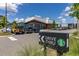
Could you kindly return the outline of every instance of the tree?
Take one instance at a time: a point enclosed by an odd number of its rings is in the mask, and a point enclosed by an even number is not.
[[[57,27],[57,25],[55,21],[55,19],[52,24],[52,27],[55,28]]]
[[[15,29],[17,26],[17,24],[15,20],[12,24],[12,29]]]
[[[70,13],[70,16],[78,18],[77,19],[77,30],[78,28],[79,23],[78,25],[79,15],[79,3],[74,3],[73,5],[72,3],[71,9],[72,13]]]
[[[8,22],[6,17],[4,16],[2,16],[0,23],[0,24],[3,28],[8,26],[6,25],[10,22]]]

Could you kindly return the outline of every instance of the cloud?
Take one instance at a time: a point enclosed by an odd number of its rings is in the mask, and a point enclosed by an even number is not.
[[[68,7],[64,7],[66,8],[60,13],[60,17],[59,17],[60,19],[62,15],[62,18],[64,16],[68,16],[68,14],[72,12],[70,10],[71,6],[66,6]]]
[[[77,23],[78,20],[75,16],[74,18],[74,22]]]
[[[58,18],[58,19],[62,19],[68,16],[70,15],[68,14],[72,13],[70,10],[71,6],[66,6],[68,7],[64,7],[66,8],[61,12],[59,17]]]
[[[60,19],[64,17],[60,16],[57,18]]]
[[[48,20],[51,18],[47,17],[44,19]]]
[[[41,16],[36,15],[36,16],[29,17],[25,18],[25,22],[26,22],[30,21],[34,19],[38,21],[40,21],[46,23],[53,23],[52,19],[51,21],[49,17],[46,17],[44,18]]]
[[[74,12],[75,11],[67,11],[69,12],[65,12],[64,15],[65,16],[70,16],[68,15]]]
[[[15,18],[15,20],[17,23],[22,22],[24,22],[24,18],[20,18],[19,20],[19,18]]]
[[[66,19],[64,18],[60,20],[63,22],[61,23],[66,23]]]
[[[24,22],[24,18],[22,18],[18,20],[21,22]]]
[[[35,17],[37,17],[41,18],[41,16],[39,15],[35,15]]]
[[[18,6],[23,4],[19,3],[7,3],[7,10],[9,12],[14,12],[14,13],[18,12]],[[0,3],[0,9],[5,10],[6,4],[6,3]]]
[[[63,27],[67,27],[67,23],[65,18],[64,18],[62,19],[61,20],[61,26]]]
[[[65,21],[67,19],[63,18],[62,21]]]
[[[70,16],[68,15],[74,12],[75,11],[67,11],[69,12],[65,12],[64,15],[65,16]]]
[[[31,17],[27,17],[25,20],[25,22],[27,22],[33,19],[34,19],[38,20],[42,18],[40,15],[35,15]]]
[[[67,6],[64,11],[69,11],[70,10],[70,6]]]
[[[69,13],[67,13],[63,16],[69,16]]]
[[[59,22],[63,24],[72,23],[76,23],[77,21],[77,19],[75,17],[72,21],[72,17],[69,17],[69,14],[74,12],[75,11],[70,11],[71,6],[67,6],[67,8],[66,6],[64,10],[62,10],[61,14],[60,12],[60,17],[59,15],[58,20],[61,21]]]
[[[46,21],[44,22],[49,23],[49,19],[51,18],[47,17],[45,19]]]
[[[17,19],[16,17],[14,21],[18,21],[18,17]]]

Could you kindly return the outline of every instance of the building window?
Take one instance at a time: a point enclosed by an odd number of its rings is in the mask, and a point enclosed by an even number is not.
[[[45,29],[45,24],[40,24],[40,29]]]

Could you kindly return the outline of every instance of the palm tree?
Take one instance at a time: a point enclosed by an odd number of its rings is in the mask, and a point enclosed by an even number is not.
[[[73,5],[72,3],[71,9],[72,13],[70,13],[70,16],[75,17],[76,17],[77,21],[77,30],[79,27],[78,28],[79,23],[78,25],[79,15],[79,3],[74,3]]]

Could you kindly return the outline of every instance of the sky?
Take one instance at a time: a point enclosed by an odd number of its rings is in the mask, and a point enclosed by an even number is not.
[[[9,21],[12,22],[16,19],[23,20],[24,20],[28,17],[31,17],[36,15],[41,17],[44,18],[48,17],[50,20],[54,20],[59,21],[63,23],[72,23],[77,21],[73,20],[75,19],[69,16],[71,4],[65,3],[7,3],[7,16]],[[0,15],[5,15],[5,9],[6,11],[5,7],[5,3],[0,3]]]

